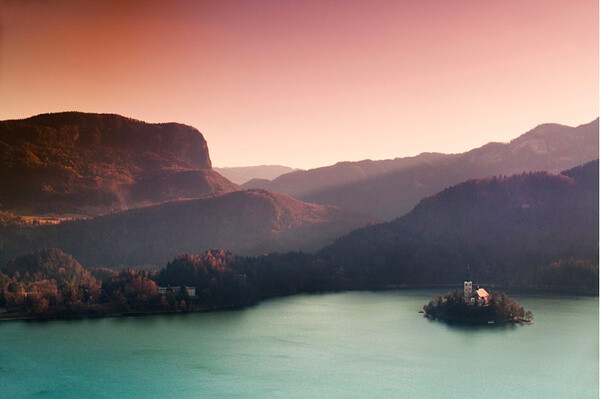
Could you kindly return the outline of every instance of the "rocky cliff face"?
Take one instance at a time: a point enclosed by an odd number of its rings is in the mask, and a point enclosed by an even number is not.
[[[212,170],[206,141],[199,131],[191,127],[176,123],[150,124],[117,115],[68,112],[40,115],[24,120],[0,121],[0,208],[23,214],[58,213],[77,213],[91,215],[125,209],[140,205],[182,197],[187,198],[234,190],[238,187]]]

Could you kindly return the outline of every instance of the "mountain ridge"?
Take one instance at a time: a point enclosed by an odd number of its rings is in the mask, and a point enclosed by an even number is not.
[[[87,266],[128,267],[142,265],[159,265],[182,253],[196,253],[216,248],[224,248],[243,255],[256,255],[269,252],[300,250],[309,251],[316,250],[340,236],[366,224],[373,219],[334,207],[306,203],[285,195],[264,190],[246,190],[219,194],[212,194],[201,198],[172,200],[85,220],[66,221],[56,225],[20,228],[5,227],[5,233],[0,235],[0,262],[37,248],[56,247],[72,255]]]
[[[337,178],[331,176],[334,169],[345,165],[354,168],[360,167],[361,163],[342,164],[284,175],[269,182],[251,182],[242,186],[248,189],[253,183],[264,188],[289,194],[305,201],[323,204],[330,204],[385,219],[392,219],[408,212],[422,199],[450,186],[471,178],[540,170],[558,172],[595,159],[598,153],[598,118],[589,123],[573,127],[556,124],[542,124],[507,143],[489,143],[481,147],[459,154],[431,154],[401,159],[404,164],[397,160],[375,161],[370,162],[386,162],[397,165],[391,170],[360,179]]]
[[[373,284],[445,284],[461,280],[465,272],[466,265],[470,265],[478,281],[509,286],[531,286],[535,287],[561,285],[558,276],[562,278],[570,272],[586,274],[585,278],[574,278],[572,284],[586,285],[588,289],[597,291],[598,264],[598,160],[555,174],[544,172],[530,172],[508,176],[472,179],[451,187],[423,200],[409,213],[392,221],[358,229],[316,253],[324,262],[346,268],[351,275],[358,275],[369,269]],[[562,271],[553,265],[566,265]]]
[[[0,121],[0,168],[5,172],[0,174],[0,208],[20,214],[67,213],[94,215],[131,208],[139,205],[181,197],[196,197],[212,193],[236,190],[237,186],[213,171],[206,140],[196,128],[176,123],[163,123],[151,124],[115,114],[97,114],[78,112],[63,112],[37,115],[26,119]]]

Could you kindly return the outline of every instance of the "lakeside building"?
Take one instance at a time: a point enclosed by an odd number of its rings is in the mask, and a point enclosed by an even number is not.
[[[478,288],[473,297],[481,304],[487,305],[489,301],[490,297],[490,295],[485,289],[481,288]]]
[[[467,276],[464,282],[463,287],[463,294],[465,302],[473,304],[477,302],[478,304],[483,305],[488,305],[489,303],[490,295],[485,289],[477,287],[477,291],[473,292],[473,283],[470,278],[470,271],[468,266],[467,269]]]
[[[159,286],[157,287],[159,295],[160,294],[166,294],[169,288],[172,290],[175,295],[179,294],[181,287],[163,287]],[[191,297],[195,297],[196,295],[196,287],[186,287],[187,294]]]
[[[472,281],[468,280],[467,280],[465,281],[464,282],[464,291],[463,293],[465,301],[468,302],[472,296],[473,293],[472,288]]]

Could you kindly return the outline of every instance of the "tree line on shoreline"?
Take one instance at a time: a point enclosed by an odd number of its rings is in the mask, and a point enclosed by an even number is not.
[[[58,317],[103,316],[112,314],[207,310],[248,305],[269,297],[287,295],[296,293],[344,289],[340,281],[335,285],[336,274],[309,261],[310,256],[302,253],[291,253],[283,255],[272,255],[256,258],[244,258],[222,250],[212,250],[199,255],[179,255],[160,270],[150,271],[128,269],[117,271],[105,268],[84,269],[72,256],[54,248],[37,250],[9,262],[0,275],[0,318],[23,317],[34,317],[47,318]],[[197,296],[191,297],[185,287],[195,287]],[[158,286],[168,287],[166,293],[159,293]]]
[[[313,255],[296,252],[255,257],[241,257],[222,250],[212,250],[199,255],[179,255],[160,270],[149,271],[128,269],[117,271],[105,268],[85,269],[71,256],[57,249],[44,249],[35,251],[11,261],[0,274],[0,318],[20,317],[61,318],[131,313],[174,312],[198,311],[249,305],[266,298],[302,293],[364,289],[384,289],[391,282],[374,278],[372,269],[366,268],[363,273],[357,275],[355,270],[346,270]],[[582,277],[598,276],[598,267],[589,262],[571,259],[548,265],[551,272],[544,274],[543,278],[546,283],[557,284],[567,276],[577,276],[576,272],[582,273]],[[184,287],[195,287],[196,295],[192,298]],[[159,293],[158,286],[184,289],[167,289],[165,293]]]

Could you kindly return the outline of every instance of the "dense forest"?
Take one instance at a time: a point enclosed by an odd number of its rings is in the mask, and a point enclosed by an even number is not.
[[[37,316],[42,317],[67,317],[87,315],[103,315],[135,309],[145,310],[160,309],[160,305],[155,282],[143,271],[124,270],[119,272],[106,269],[86,270],[71,256],[57,249],[45,249],[31,252],[8,263],[0,277],[0,308],[5,312],[0,316],[9,317]]]
[[[159,271],[143,271],[128,269],[117,271],[105,268],[86,270],[74,258],[57,249],[35,251],[11,262],[0,276],[0,318],[31,317],[41,318],[56,317],[102,316],[118,314],[138,314],[158,312],[177,312],[198,311],[251,305],[265,298],[303,293],[360,289],[381,289],[387,286],[367,275],[373,270],[367,267],[361,275],[350,274],[345,270],[303,253],[272,254],[256,257],[241,257],[222,250],[212,250],[199,255],[179,255]],[[574,261],[563,261],[546,266],[550,270],[540,278],[541,284],[564,289],[579,290],[582,285],[581,279],[598,273],[598,266]],[[513,311],[514,305],[507,308],[480,309],[480,315],[495,320],[504,314],[505,309]],[[186,287],[195,287],[196,296],[189,296]],[[589,283],[589,293],[597,284],[597,280]],[[166,293],[159,293],[158,286],[167,287]],[[526,317],[522,312],[513,313],[520,317]],[[509,303],[498,300],[499,304]]]
[[[556,175],[540,172],[471,180],[452,187],[424,200],[408,214],[391,222],[367,227],[353,232],[320,251],[316,256],[328,265],[343,267],[350,280],[361,281],[358,285],[378,287],[386,284],[445,284],[458,281],[463,277],[465,265],[470,265],[476,279],[485,283],[513,287],[559,289],[598,292],[598,160]]]
[[[159,271],[140,271],[129,269],[118,271],[105,268],[86,270],[71,256],[57,249],[35,250],[10,262],[0,274],[0,318],[31,317],[49,318],[53,317],[103,316],[115,314],[137,314],[142,313],[196,311],[240,306],[252,304],[263,298],[306,292],[343,289],[347,287],[339,272],[313,262],[311,256],[300,253],[276,254],[252,258],[240,257],[222,250],[208,251],[200,255],[179,255]],[[196,296],[191,297],[185,287],[195,287]],[[168,287],[165,293],[159,293],[158,286]]]

